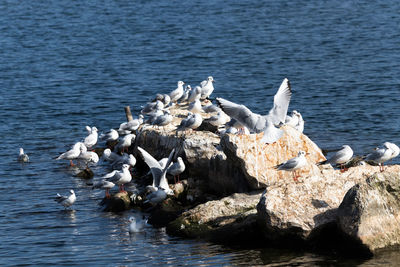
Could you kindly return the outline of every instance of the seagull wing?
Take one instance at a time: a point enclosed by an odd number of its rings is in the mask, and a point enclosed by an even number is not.
[[[153,186],[154,186],[158,187],[160,182],[163,171],[158,161],[146,151],[140,147],[138,147],[139,152],[140,151],[145,162],[148,166],[149,167],[153,177]]]
[[[227,115],[236,120],[244,126],[248,128],[249,130],[259,132],[266,128],[265,119],[263,124],[260,120],[263,120],[262,116],[254,113],[244,105],[237,104],[222,98],[217,98],[216,100],[219,106]]]
[[[159,183],[159,187],[163,188],[165,191],[165,189],[169,189],[168,181],[166,177],[166,175],[168,168],[172,161],[174,155],[175,149],[172,149],[168,158],[168,160],[162,172],[161,178]]]
[[[273,107],[269,112],[269,114],[268,114],[272,121],[274,125],[278,125],[281,123],[285,123],[285,119],[287,114],[288,108],[290,101],[292,93],[292,92],[289,80],[285,78],[282,83],[280,87],[274,97],[274,103]]]

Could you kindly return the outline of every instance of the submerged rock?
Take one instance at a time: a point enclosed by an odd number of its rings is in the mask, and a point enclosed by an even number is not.
[[[126,192],[119,192],[111,196],[111,198],[104,198],[100,204],[100,205],[104,206],[103,210],[105,211],[118,212],[124,211],[130,209],[131,207],[131,199],[130,197],[132,193]]]

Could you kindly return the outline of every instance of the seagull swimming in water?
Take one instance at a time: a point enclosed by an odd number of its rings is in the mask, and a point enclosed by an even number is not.
[[[306,152],[302,151],[299,151],[297,156],[293,158],[274,167],[275,169],[279,170],[292,171],[294,180],[297,181],[297,178],[300,177],[296,172],[299,169],[305,166],[306,166],[307,162],[306,157],[305,159]]]
[[[143,232],[146,224],[148,220],[140,219],[139,220],[132,216],[132,217],[129,218],[129,223],[130,221],[129,228],[129,233],[134,233]]]
[[[30,162],[29,161],[29,157],[26,153],[25,155],[23,148],[20,148],[19,151],[18,161],[24,163]]]
[[[217,98],[217,102],[220,108],[229,116],[248,128],[252,132],[257,133],[264,132],[262,142],[267,143],[273,143],[279,140],[283,135],[283,131],[275,127],[275,126],[285,122],[287,112],[292,93],[290,84],[288,79],[285,78],[274,97],[274,103],[272,108],[267,115],[261,115],[254,113],[244,105],[237,104],[221,98]]]
[[[68,196],[63,196],[58,193],[57,194],[55,200],[57,202],[64,206],[65,208],[69,207],[74,204],[74,203],[76,200],[76,196],[74,190],[71,189],[70,191],[70,195]]]

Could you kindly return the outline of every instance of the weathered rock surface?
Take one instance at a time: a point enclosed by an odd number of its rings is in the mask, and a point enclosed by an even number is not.
[[[109,199],[105,198],[104,198],[100,204],[104,207],[104,211],[120,212],[123,211],[127,210],[131,208],[131,199],[130,197],[132,193],[126,192],[119,192],[117,193],[113,195]]]
[[[305,176],[312,176],[319,175],[322,171],[314,164],[326,160],[319,147],[305,135],[290,126],[284,126],[280,128],[286,132],[281,139],[272,144],[262,144],[260,141],[264,133],[248,135],[224,135],[221,139],[221,145],[227,157],[228,161],[234,162],[241,170],[245,177],[251,189],[257,189],[272,185],[279,183],[283,180],[292,180],[292,173],[285,171],[279,171],[273,168],[275,166],[296,156],[300,150],[304,151],[309,154],[306,157],[309,164],[300,170],[300,175]]]
[[[259,234],[256,218],[256,206],[262,193],[256,192],[251,193],[237,193],[219,200],[209,201],[185,212],[178,218],[172,222],[167,227],[167,231],[176,235],[195,238],[200,237],[219,242],[237,242],[250,241],[255,242],[254,238]]]
[[[340,229],[350,236],[359,241],[371,251],[390,246],[400,244],[400,166],[392,166],[382,173],[376,173],[368,178],[364,181],[354,186],[348,191],[338,209],[338,222]]]

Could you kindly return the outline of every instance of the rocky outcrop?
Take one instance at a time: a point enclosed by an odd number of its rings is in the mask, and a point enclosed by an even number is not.
[[[338,223],[341,230],[356,240],[358,240],[371,251],[375,251],[381,248],[400,244],[400,166],[392,166],[382,173],[375,173],[362,182],[353,186],[346,194],[337,211]]]
[[[280,171],[273,168],[275,166],[287,160],[297,156],[298,152],[301,150],[306,152],[308,162],[307,166],[300,170],[301,176],[314,176],[322,174],[320,170],[315,163],[325,160],[325,158],[318,146],[305,135],[290,126],[284,126],[280,128],[285,132],[283,137],[273,144],[262,144],[260,141],[264,133],[248,135],[224,135],[221,139],[221,145],[229,161],[239,168],[244,175],[251,189],[257,189],[276,184],[284,180],[288,180],[292,179],[292,172]]]
[[[259,233],[256,218],[256,206],[262,193],[256,192],[250,193],[237,193],[219,200],[210,201],[199,205],[185,212],[178,218],[172,222],[167,227],[167,231],[172,234],[182,236],[194,238],[200,237],[219,242],[238,243],[251,241],[254,245],[255,240],[259,237]]]

